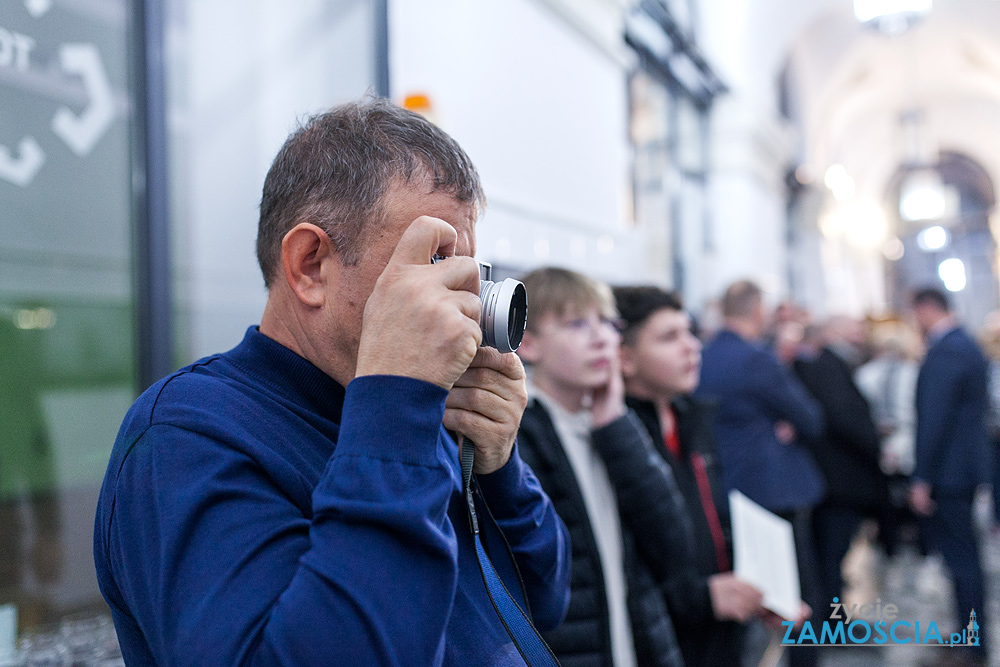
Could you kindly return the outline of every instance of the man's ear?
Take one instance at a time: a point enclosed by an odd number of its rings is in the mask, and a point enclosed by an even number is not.
[[[339,259],[326,232],[316,225],[309,223],[298,223],[283,237],[281,254],[285,280],[298,299],[308,306],[319,307],[324,305],[327,293],[324,287],[323,264],[332,261],[339,265]]]
[[[635,351],[631,346],[623,345],[620,348],[621,370],[623,378],[627,380],[633,378],[637,375],[637,363]]]
[[[538,341],[537,337],[531,331],[525,331],[520,345],[517,351],[518,356],[526,363],[536,363],[539,357]]]

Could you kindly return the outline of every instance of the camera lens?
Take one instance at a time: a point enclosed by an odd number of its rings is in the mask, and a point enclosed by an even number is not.
[[[483,335],[482,345],[493,347],[504,353],[516,351],[521,343],[527,322],[527,300],[526,289],[521,282],[509,278],[499,283],[491,282],[492,266],[486,262],[480,262],[480,289],[481,307],[480,324]],[[447,258],[435,254],[431,261],[437,263]]]
[[[483,344],[493,347],[504,353],[515,351],[520,345],[526,325],[527,311],[526,291],[522,283],[509,278],[500,283],[481,281],[481,296],[482,306],[480,322],[483,333]]]
[[[522,338],[526,327],[526,316],[527,312],[526,291],[523,284],[519,283],[515,288],[508,312],[508,339],[515,350],[519,347]]]

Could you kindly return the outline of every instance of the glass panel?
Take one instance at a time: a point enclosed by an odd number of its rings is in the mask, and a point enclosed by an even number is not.
[[[689,174],[701,174],[705,169],[705,162],[702,123],[704,116],[690,99],[686,97],[679,97],[677,101],[678,109],[677,150],[676,161],[680,170]]]
[[[199,357],[223,351],[239,343],[247,327],[260,319],[266,296],[255,253],[258,207],[264,177],[272,160],[297,120],[372,91],[376,82],[376,23],[378,16],[376,0],[332,0],[300,2],[277,0],[169,0],[166,4],[167,113],[169,129],[171,220],[174,266],[174,316],[177,323],[177,365],[183,365]]]
[[[668,210],[664,198],[670,164],[669,117],[671,98],[665,86],[643,71],[637,71],[630,77],[630,119],[629,128],[634,157],[633,164],[634,209],[635,223],[639,225],[665,226],[668,220]]]
[[[0,578],[0,604],[16,604],[22,631],[41,626],[69,613],[103,609],[92,560],[92,533],[97,494],[118,426],[134,394],[135,380],[131,250],[132,234],[126,3],[122,0],[68,2],[0,2],[0,208]]]

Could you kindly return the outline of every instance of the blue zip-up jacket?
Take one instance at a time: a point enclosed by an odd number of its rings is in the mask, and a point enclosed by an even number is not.
[[[125,660],[130,665],[463,665],[524,665],[490,602],[477,564],[462,493],[457,448],[441,426],[447,392],[436,385],[397,376],[357,377],[344,389],[308,361],[252,328],[234,350],[201,360],[156,383],[137,400],[125,418],[114,447],[97,510],[94,547],[99,585],[111,609]],[[515,451],[506,467],[478,479],[480,488],[514,553],[537,625],[548,629],[560,623],[569,600],[569,535],[537,481]]]

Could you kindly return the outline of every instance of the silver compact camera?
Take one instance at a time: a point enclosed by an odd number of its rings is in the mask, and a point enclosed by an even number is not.
[[[481,303],[480,324],[483,336],[483,345],[493,347],[504,353],[513,352],[517,350],[522,340],[527,320],[527,299],[525,286],[519,281],[509,278],[497,283],[492,281],[492,265],[486,262],[478,262],[480,269],[480,295]],[[437,263],[447,258],[435,254],[432,259],[432,263]]]

